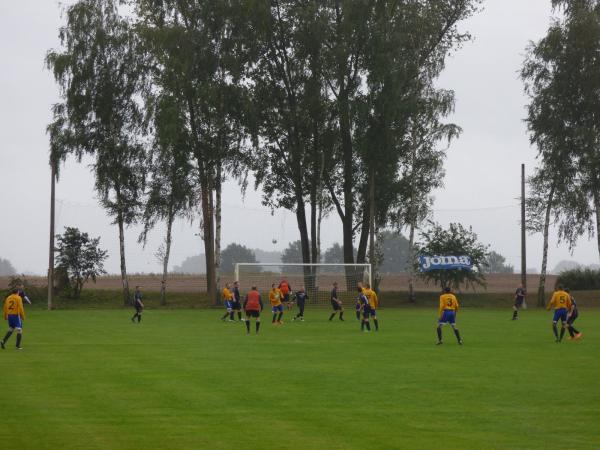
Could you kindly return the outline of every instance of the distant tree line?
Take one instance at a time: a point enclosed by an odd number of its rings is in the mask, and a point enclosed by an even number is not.
[[[429,215],[432,190],[442,185],[446,146],[461,133],[458,126],[443,121],[454,108],[454,92],[435,87],[448,54],[470,38],[459,24],[476,12],[481,0],[436,0],[425,2],[369,1],[309,1],[197,0],[184,2],[172,0],[80,0],[65,9],[65,25],[59,29],[61,48],[49,51],[45,60],[60,87],[61,101],[53,107],[53,119],[48,128],[51,145],[50,161],[57,167],[68,157],[90,155],[100,201],[118,228],[124,303],[129,301],[124,228],[139,222],[144,227],[141,243],[158,221],[166,223],[167,233],[157,255],[163,265],[163,286],[166,280],[172,242],[172,223],[179,217],[196,218],[201,224],[209,299],[216,303],[220,272],[228,262],[221,250],[221,189],[225,179],[237,179],[245,190],[249,173],[264,194],[264,205],[294,211],[299,235],[298,249],[303,263],[318,262],[325,256],[321,248],[320,223],[329,214],[336,214],[340,221],[342,262],[370,262],[383,271],[387,268],[381,247],[386,245],[385,229],[409,231],[409,260],[414,260],[415,232]],[[388,256],[387,265],[397,267],[403,260]]]
[[[16,270],[15,269],[12,265],[9,260],[2,258],[0,258],[0,276],[12,276],[16,274]]]
[[[221,256],[221,269],[223,273],[233,274],[236,263],[302,263],[301,244],[299,240],[291,242],[282,252],[265,252],[258,249],[252,249],[240,244],[232,243],[223,249]],[[407,238],[400,234],[385,229],[380,235],[381,251],[379,270],[382,274],[398,274],[410,271],[409,262],[409,242]],[[514,267],[506,262],[506,258],[494,251],[485,252],[481,265],[481,273],[514,273]],[[344,262],[343,249],[339,243],[335,243],[323,251],[323,256],[319,263],[340,264],[339,268],[333,268],[329,270],[344,271],[341,266]],[[186,258],[181,265],[175,267],[173,272],[184,273],[205,273],[202,263],[203,255],[199,255]],[[472,254],[472,249],[462,244],[440,250],[448,254],[465,253]],[[437,242],[442,238],[436,237]]]

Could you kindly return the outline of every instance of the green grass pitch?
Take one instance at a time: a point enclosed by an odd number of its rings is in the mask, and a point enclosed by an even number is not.
[[[444,329],[445,345],[435,346],[435,310],[407,309],[380,310],[381,331],[361,334],[353,311],[347,311],[346,322],[327,322],[328,310],[307,310],[305,323],[289,322],[273,328],[266,313],[260,335],[246,335],[242,323],[222,323],[220,310],[147,310],[140,325],[129,322],[132,311],[32,311],[25,324],[24,351],[14,350],[14,336],[0,355],[2,386],[0,401],[0,447],[4,449],[111,449],[267,448],[330,449],[340,448],[491,449],[596,449],[600,447],[600,330],[593,325],[600,321],[600,311],[583,310],[578,324],[584,335],[582,341],[555,344],[550,327],[551,313],[524,310],[518,322],[510,322],[511,310],[463,309],[457,319],[466,344],[459,348],[449,329]]]

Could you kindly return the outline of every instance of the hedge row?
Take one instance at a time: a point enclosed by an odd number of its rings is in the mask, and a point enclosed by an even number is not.
[[[557,283],[571,290],[577,291],[580,290],[595,290],[600,289],[600,270],[584,269],[576,269],[563,272],[558,276]]]

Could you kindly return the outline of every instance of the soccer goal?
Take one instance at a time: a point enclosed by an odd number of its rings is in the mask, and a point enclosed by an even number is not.
[[[357,297],[356,287],[358,282],[371,284],[371,264],[330,264],[326,263],[318,264],[270,263],[236,263],[234,277],[239,283],[243,296],[252,286],[256,286],[268,303],[268,293],[273,283],[278,285],[284,280],[288,282],[293,293],[297,292],[302,286],[308,295],[307,304],[315,305],[322,304],[329,304],[331,291],[335,281],[338,285],[338,298],[346,305]]]

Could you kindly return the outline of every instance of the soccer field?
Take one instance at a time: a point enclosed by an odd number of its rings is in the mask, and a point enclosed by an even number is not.
[[[31,311],[25,324],[24,351],[14,350],[14,336],[0,356],[2,378],[0,444],[2,449],[267,448],[414,448],[418,449],[569,448],[600,448],[600,331],[592,325],[600,321],[600,311],[584,310],[578,324],[584,339],[555,344],[550,325],[551,313],[524,311],[519,322],[510,322],[511,310],[463,309],[457,319],[466,345],[459,347],[449,329],[444,329],[445,344],[435,347],[435,310],[393,309],[380,310],[380,332],[362,333],[352,311],[347,312],[346,322],[327,322],[328,310],[307,310],[306,323],[289,322],[273,328],[266,313],[260,335],[246,335],[243,323],[222,323],[220,310],[184,311],[146,311],[141,325],[130,323],[131,311]]]

